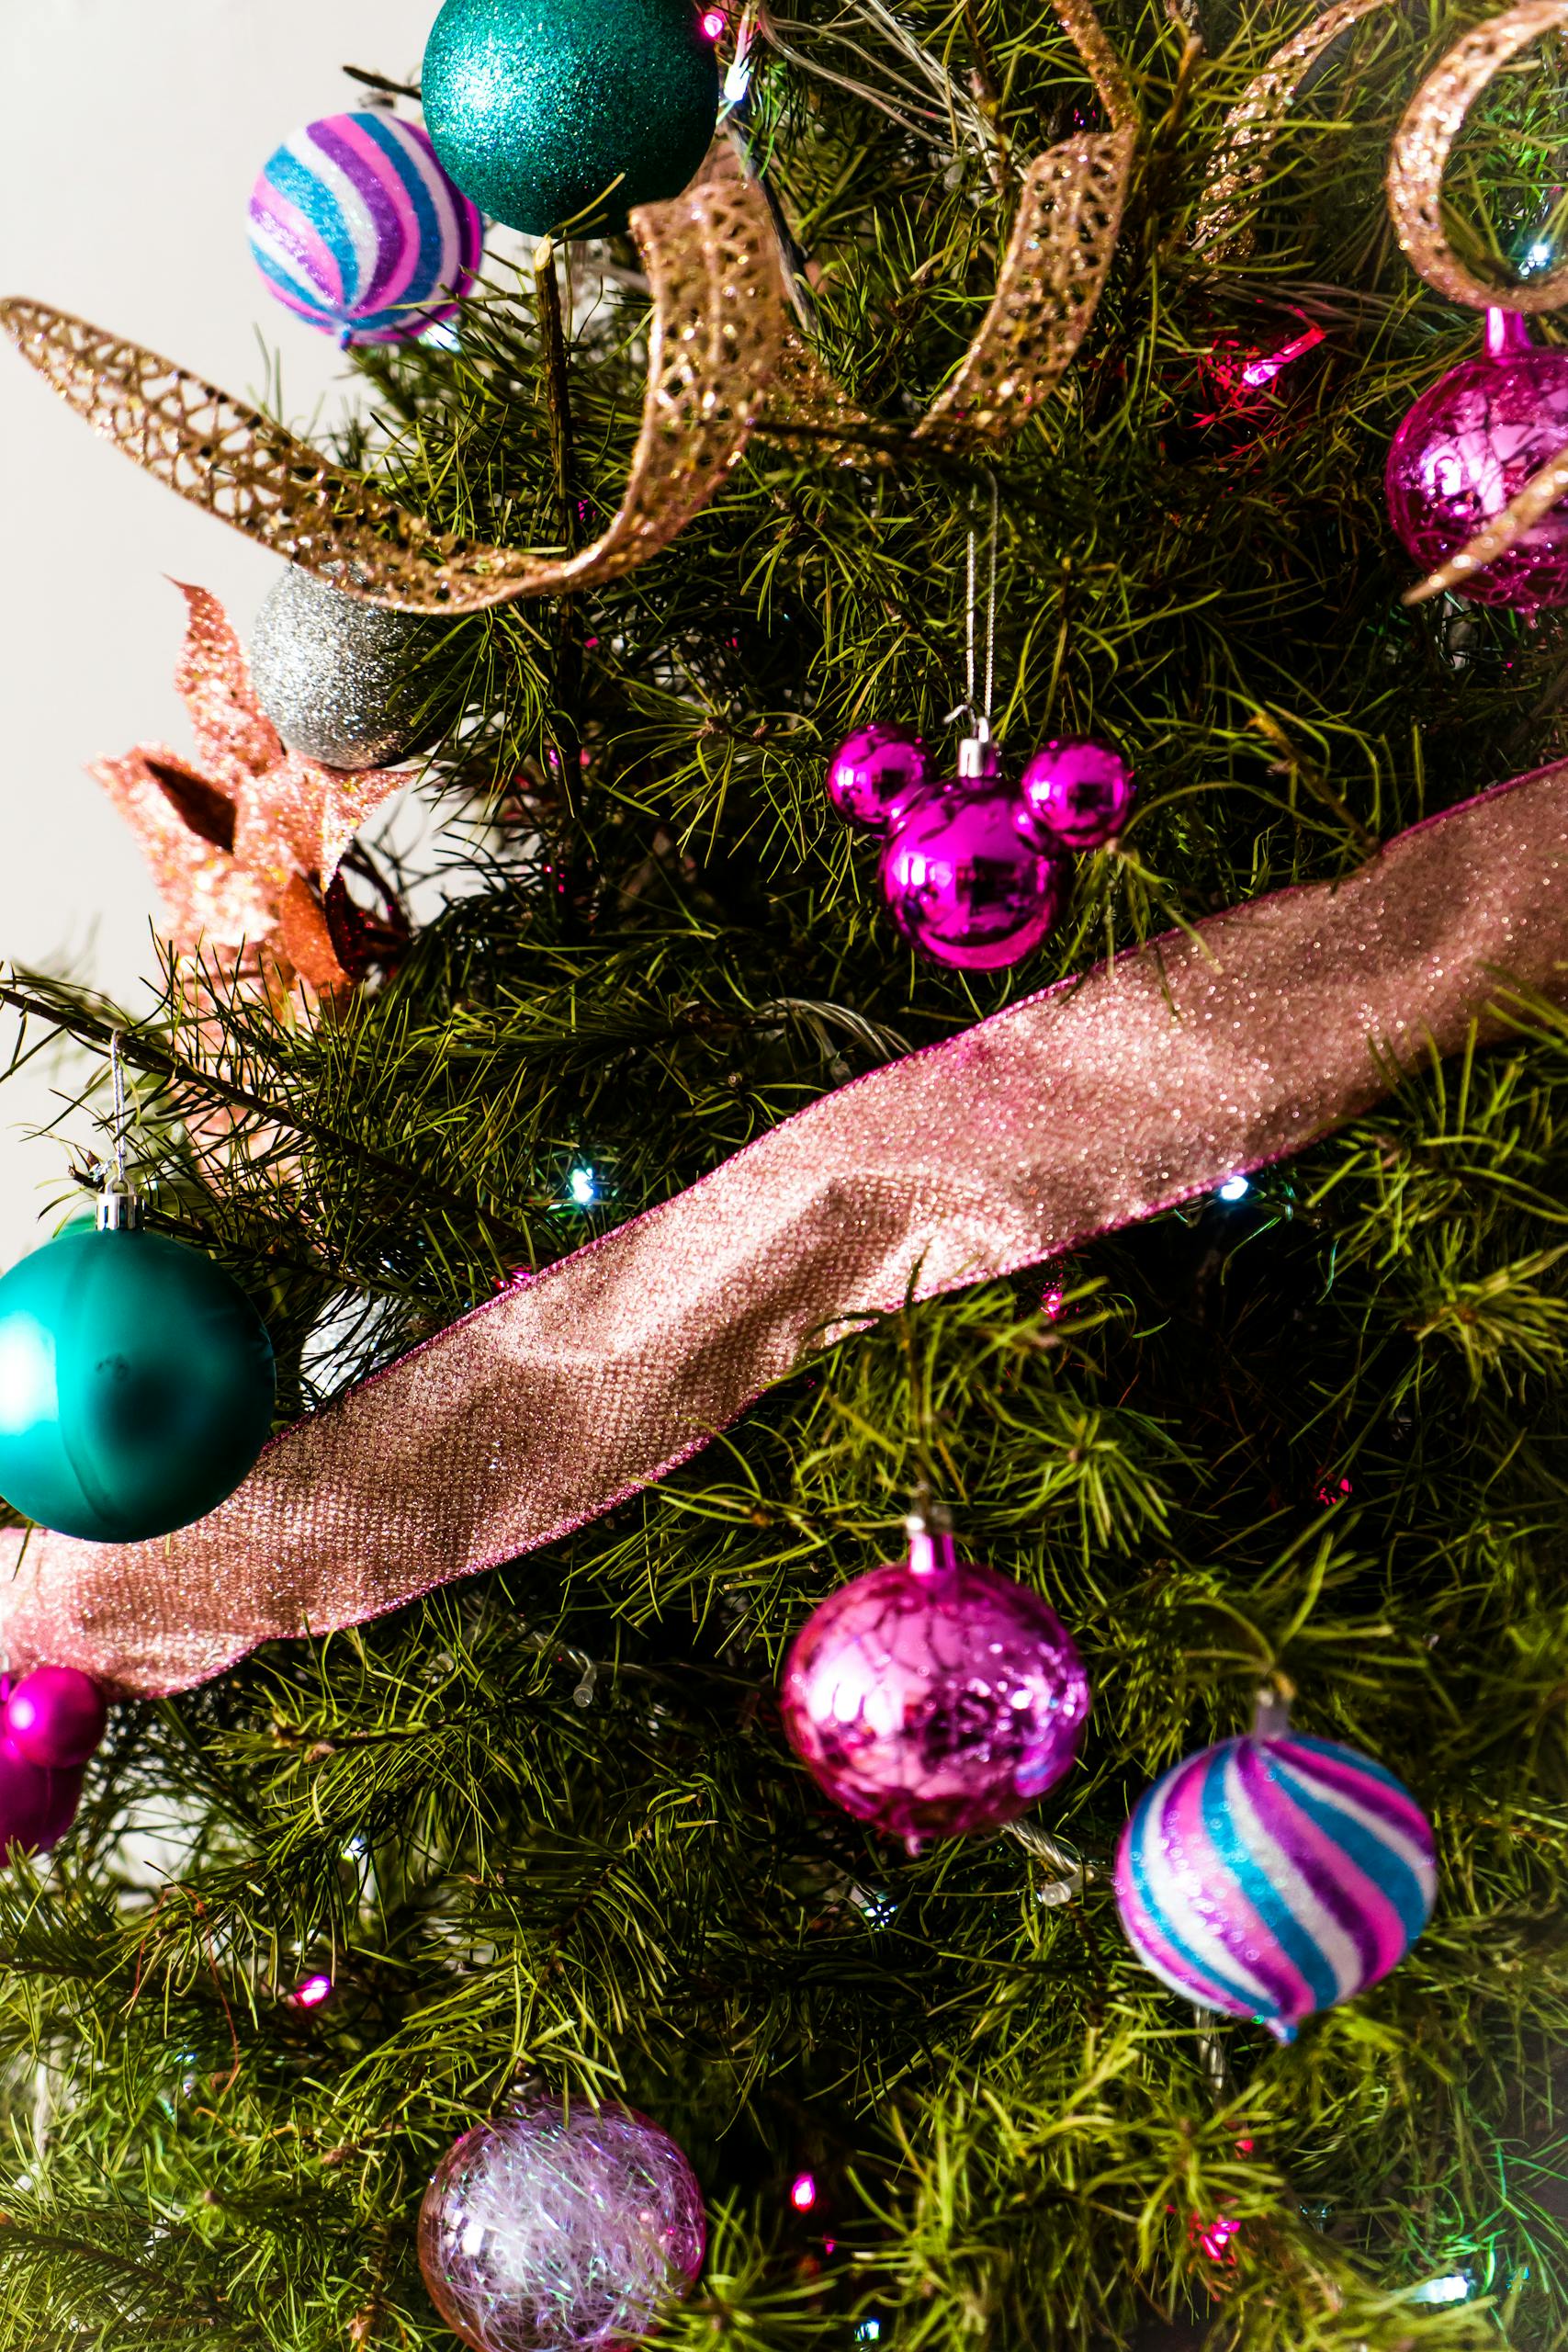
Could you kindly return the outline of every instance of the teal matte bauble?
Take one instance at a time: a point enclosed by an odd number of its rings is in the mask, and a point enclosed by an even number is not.
[[[202,1253],[160,1234],[136,1229],[102,1232],[75,1226],[21,1261],[0,1281],[0,1494],[20,1513],[50,1529],[98,1542],[130,1542],[163,1534],[203,1516],[232,1491],[249,1471],[269,1431],[275,1392],[274,1354],[262,1319],[232,1280]]]
[[[588,234],[623,227],[632,207],[678,195],[695,176],[715,134],[719,94],[716,54],[692,0],[446,0],[429,38],[421,77],[425,125],[442,164],[457,187],[486,214],[518,230],[540,234],[571,225],[572,233]]]

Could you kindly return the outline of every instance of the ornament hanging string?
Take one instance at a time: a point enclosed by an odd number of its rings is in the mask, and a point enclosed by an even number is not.
[[[998,489],[995,474],[988,476],[989,505],[985,648],[985,673],[983,700],[978,715],[978,731],[990,738],[994,710],[998,557],[999,517]],[[967,689],[971,716],[975,716],[975,672],[976,537],[971,528],[968,548],[968,596]]]
[[[127,1113],[124,1074],[120,1047],[120,1032],[115,1027],[110,1035],[110,1064],[113,1114],[113,1148],[115,1168],[114,1191],[122,1194],[127,1191],[126,1157]]]
[[[965,698],[962,704],[947,713],[942,723],[950,725],[965,716],[980,740],[990,740],[994,707],[995,653],[999,496],[996,476],[988,474],[989,518],[987,536],[988,576],[986,601],[984,699],[976,701],[976,616],[978,605],[977,560],[978,535],[972,521],[966,535],[965,655]]]
[[[488,1303],[269,1445],[243,1486],[204,1521],[152,1544],[99,1546],[38,1532],[0,1541],[0,1638],[14,1665],[70,1664],[126,1692],[166,1693],[219,1674],[260,1643],[356,1624],[464,1575],[509,1561],[595,1519],[676,1468],[816,1350],[917,1300],[1032,1266],[1294,1151],[1371,1106],[1405,1066],[1500,1033],[1508,986],[1568,998],[1568,762],[1498,787],[1398,837],[1348,878],[1271,894],[1115,959],[822,1097],[678,1195]]]

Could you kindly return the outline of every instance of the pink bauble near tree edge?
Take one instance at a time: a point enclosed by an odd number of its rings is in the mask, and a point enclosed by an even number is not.
[[[1406,550],[1426,571],[1438,567],[1496,516],[1542,468],[1568,445],[1568,350],[1534,346],[1517,313],[1489,311],[1484,352],[1451,369],[1416,402],[1394,436],[1386,465],[1386,492],[1391,521]],[[1455,593],[1477,602],[1510,606],[1523,612],[1568,604],[1568,505],[1559,504],[1540,519],[1513,548],[1472,576]]]
[[[1134,782],[1128,763],[1112,749],[1089,738],[1064,738],[1043,744],[1025,766],[1019,789],[1022,808],[1021,821],[1027,835],[1045,852],[1087,853],[1102,848],[1121,832],[1134,804]]]
[[[443,2157],[422,2203],[417,2252],[425,2284],[442,2318],[476,2352],[621,2352],[655,2330],[669,2304],[691,2291],[705,2252],[705,2221],[700,2187],[684,2154],[669,2134],[646,2116],[612,2101],[594,2109],[576,2098],[570,2106],[537,2086],[520,2093],[506,2112],[468,2132]]]
[[[51,1770],[31,1762],[0,1731],[0,1868],[4,1866],[14,1848],[26,1855],[49,1851],[74,1822],[84,1780],[83,1769]],[[0,1679],[0,1713],[11,1692],[8,1679]]]
[[[94,1679],[73,1668],[44,1666],[32,1670],[14,1684],[0,1711],[0,1733],[27,1761],[47,1770],[66,1770],[85,1765],[102,1742],[108,1714],[103,1691]]]
[[[930,760],[926,745],[916,730],[898,724],[874,722],[853,731],[840,747],[826,773],[826,793],[831,806],[843,820],[867,831],[885,832],[930,781]]]
[[[964,970],[1000,970],[1020,962],[1043,941],[1067,902],[1069,866],[1027,839],[1020,824],[1021,806],[1016,789],[996,778],[961,779],[925,793],[897,822],[883,854],[880,877],[887,905],[898,928],[917,949],[936,963]]]
[[[824,1792],[845,1811],[916,1847],[925,1838],[993,1830],[1020,1815],[1058,1781],[1073,1762],[1090,1706],[1089,1686],[1077,1648],[1054,1611],[1037,1595],[985,1566],[959,1562],[950,1536],[912,1524],[909,1557],[870,1571],[839,1589],[816,1609],[792,1645],[781,1680],[780,1709],[790,1745]]]

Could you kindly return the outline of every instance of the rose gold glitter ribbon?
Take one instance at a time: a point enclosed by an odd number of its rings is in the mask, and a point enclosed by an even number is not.
[[[196,1527],[143,1546],[97,1546],[39,1532],[7,1539],[12,1575],[0,1578],[0,1637],[13,1671],[41,1660],[77,1666],[126,1692],[167,1692],[216,1675],[262,1642],[360,1623],[452,1579],[516,1556],[592,1520],[690,1456],[825,1339],[853,1330],[859,1318],[1028,1266],[1303,1147],[1387,1091],[1390,1057],[1408,1064],[1495,1030],[1501,979],[1568,997],[1568,762],[1505,786],[1400,836],[1345,882],[1282,891],[1152,944],[823,1097],[681,1194],[498,1297],[271,1444],[237,1494]]]
[[[1481,310],[1495,308],[1539,315],[1568,304],[1568,265],[1530,281],[1500,288],[1486,285],[1458,260],[1441,222],[1441,185],[1451,148],[1470,107],[1501,68],[1544,34],[1568,27],[1568,0],[1519,0],[1519,4],[1472,31],[1451,46],[1418,89],[1395,134],[1388,177],[1388,203],[1400,244],[1417,272],[1448,300]],[[1462,589],[1468,577],[1516,545],[1568,491],[1567,447],[1558,452],[1479,533],[1405,595],[1405,604],[1417,604],[1450,589]]]

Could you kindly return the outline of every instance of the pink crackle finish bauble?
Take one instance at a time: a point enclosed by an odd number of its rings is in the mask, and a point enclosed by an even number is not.
[[[67,1770],[85,1765],[101,1743],[107,1724],[107,1704],[101,1689],[90,1677],[73,1668],[44,1666],[27,1673],[11,1690],[0,1712],[0,1728],[6,1740],[29,1763],[48,1770]]]
[[[827,770],[826,791],[830,805],[844,821],[869,831],[885,832],[930,780],[930,762],[926,745],[914,729],[875,721],[853,731],[840,746]]]
[[[1409,554],[1426,570],[1435,569],[1495,516],[1568,442],[1568,351],[1533,346],[1517,313],[1488,312],[1485,351],[1451,369],[1416,402],[1393,438],[1387,463],[1386,486],[1390,520]],[[1524,612],[1568,603],[1568,506],[1560,504],[1540,519],[1514,548],[1466,580],[1459,594],[1475,601],[1508,605]]]
[[[1133,775],[1125,761],[1111,748],[1089,738],[1068,738],[1046,742],[1026,764],[1019,787],[1025,831],[1046,852],[1080,853],[1100,849],[1119,834],[1130,812],[1134,797]]]
[[[927,1838],[995,1829],[1021,1815],[1061,1778],[1074,1758],[1091,1701],[1077,1649],[1053,1611],[1037,1595],[982,1565],[959,1563],[950,1537],[915,1525],[908,1560],[872,1570],[840,1589],[814,1611],[789,1650],[781,1686],[781,1710],[788,1741],[826,1793],[851,1814],[915,1846]]]
[[[14,1849],[27,1854],[49,1851],[73,1825],[78,1808],[84,1776],[82,1769],[51,1770],[28,1760],[5,1734],[0,1731],[0,1868]],[[0,1714],[12,1691],[8,1680],[0,1679]]]
[[[594,2109],[530,2089],[504,2113],[468,2132],[443,2157],[423,2201],[418,2228],[418,2254],[426,2286],[443,2319],[476,2352],[615,2352],[653,2332],[671,2301],[688,2294],[700,2270],[706,2243],[702,2193],[688,2161],[671,2137],[642,2114],[611,2102]]]
[[[1034,951],[1052,928],[1067,899],[1068,866],[1027,839],[1021,827],[1021,806],[1016,788],[992,776],[954,781],[921,796],[897,824],[883,854],[881,877],[885,897],[897,927],[919,951],[939,964],[968,971],[1010,967]]]

